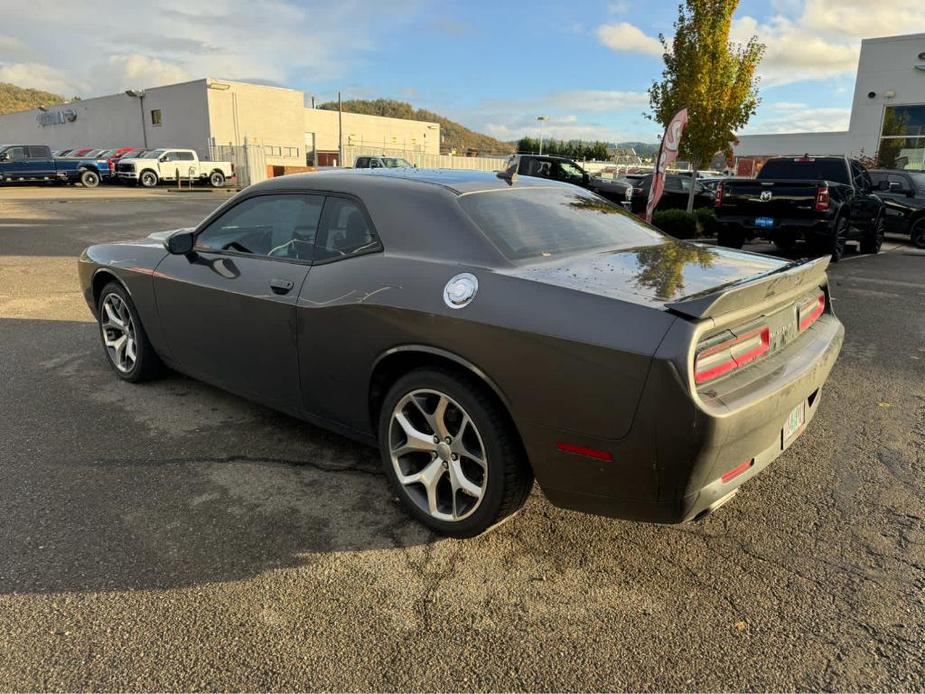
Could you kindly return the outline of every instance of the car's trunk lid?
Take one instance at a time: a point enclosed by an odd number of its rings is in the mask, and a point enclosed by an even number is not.
[[[724,183],[724,193],[717,213],[720,218],[724,215],[798,218],[814,216],[817,192],[821,184],[819,181],[803,180],[729,180]]]
[[[815,265],[810,272],[805,266],[757,254],[665,238],[661,243],[621,250],[611,250],[567,258],[561,261],[530,265],[509,272],[530,280],[627,301],[677,313],[692,318],[714,316],[790,284],[805,284],[809,286],[824,274],[825,263],[819,271]]]

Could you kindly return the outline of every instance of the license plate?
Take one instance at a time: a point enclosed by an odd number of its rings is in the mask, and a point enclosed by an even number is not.
[[[768,228],[773,227],[774,223],[774,219],[769,217],[757,217],[755,220],[755,226],[762,228]]]
[[[783,444],[785,446],[803,430],[805,422],[805,402],[802,402],[790,412],[783,428]]]

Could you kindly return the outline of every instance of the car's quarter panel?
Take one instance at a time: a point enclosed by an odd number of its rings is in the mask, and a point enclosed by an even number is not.
[[[158,313],[169,348],[170,360],[180,370],[224,388],[288,412],[297,411],[300,400],[295,322],[295,301],[309,269],[309,265],[264,257],[196,251],[187,255],[167,255],[157,268],[154,285]],[[286,294],[276,294],[271,284],[288,283],[291,288]]]
[[[314,267],[300,297],[298,313],[299,338],[306,409],[316,416],[345,423],[363,432],[372,430],[367,402],[372,368],[380,357],[395,348],[418,346],[450,352],[484,373],[498,388],[518,427],[554,431],[553,438],[582,442],[590,436],[614,442],[628,433],[652,355],[674,316],[590,293],[571,290],[483,269],[408,258],[394,258],[385,253]],[[475,300],[463,309],[451,309],[443,301],[443,291],[448,281],[459,272],[472,272],[480,284]],[[547,470],[533,463],[537,478],[543,485]]]

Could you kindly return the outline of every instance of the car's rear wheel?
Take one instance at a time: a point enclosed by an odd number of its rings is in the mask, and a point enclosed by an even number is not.
[[[841,216],[836,222],[835,226],[828,236],[824,236],[817,239],[817,251],[820,256],[830,255],[832,263],[838,262],[845,255],[849,227],[847,218]]]
[[[742,229],[737,227],[722,226],[718,231],[717,239],[718,245],[731,248],[740,249],[743,247],[745,238]]]
[[[914,224],[911,230],[911,242],[918,248],[925,249],[925,218],[922,218]]]
[[[867,254],[876,254],[880,252],[884,240],[885,232],[885,220],[880,216],[874,223],[872,229],[860,240],[860,252]]]
[[[132,382],[140,382],[149,379],[158,374],[162,367],[161,361],[151,345],[140,320],[136,309],[127,291],[118,282],[111,282],[105,286],[100,295],[98,305],[98,321],[103,345],[108,361],[118,376],[124,380]]]
[[[152,171],[145,171],[140,174],[139,181],[142,186],[148,188],[152,188],[156,186],[158,182],[158,178],[156,174]]]
[[[225,183],[225,177],[222,172],[216,171],[211,173],[209,180],[211,186],[217,188],[223,186]]]
[[[87,188],[94,188],[98,186],[100,182],[100,177],[97,172],[90,170],[84,170],[80,176],[80,181],[83,186]]]
[[[423,368],[401,376],[386,394],[379,416],[379,439],[385,473],[395,493],[413,516],[437,532],[454,537],[471,537],[486,531],[520,509],[529,493],[534,478],[521,445],[506,414],[480,384],[460,373],[436,368]]]

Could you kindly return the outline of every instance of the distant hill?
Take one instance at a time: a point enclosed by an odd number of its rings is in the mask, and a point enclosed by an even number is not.
[[[415,109],[410,103],[387,99],[374,100],[348,100],[341,102],[344,112],[431,122],[438,123],[441,128],[441,152],[455,151],[461,155],[472,149],[482,155],[499,154],[511,154],[515,148],[510,144],[471,130],[460,124],[436,113],[423,109]],[[322,103],[318,108],[337,111],[337,102]]]
[[[7,83],[0,83],[0,115],[21,111],[30,110],[42,106],[46,106],[63,103],[67,101],[62,97],[52,93],[34,89],[20,87]]]
[[[653,157],[658,153],[659,143],[627,142],[616,143],[615,147],[624,149],[628,148],[632,148],[635,150],[636,154],[642,157]]]

